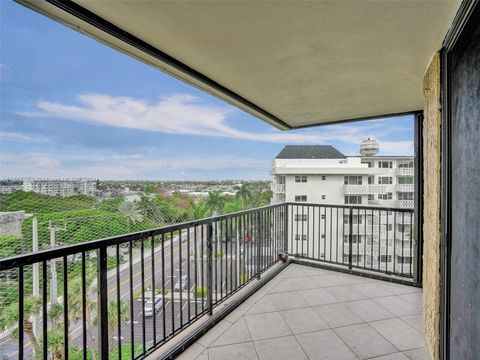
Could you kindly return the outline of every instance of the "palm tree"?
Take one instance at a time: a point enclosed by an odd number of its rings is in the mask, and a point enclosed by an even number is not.
[[[127,304],[125,301],[121,301],[118,304],[116,300],[110,300],[108,304],[108,324],[109,344],[113,344],[113,337],[119,321],[129,321],[129,309]],[[120,310],[120,319],[118,319],[118,310]]]
[[[234,188],[236,191],[236,196],[235,194],[236,199],[240,199],[243,209],[250,207],[250,203],[252,199],[252,192],[249,184],[240,184],[239,185],[235,185]]]
[[[220,192],[216,191],[212,192],[209,192],[207,198],[206,203],[209,209],[216,212],[221,214],[224,210],[225,205],[227,201],[226,197],[221,194]]]
[[[188,209],[188,216],[191,220],[195,220],[204,218],[209,216],[211,211],[212,210],[208,207],[206,202],[201,200],[196,202],[192,201]]]
[[[126,218],[127,222],[128,229],[130,229],[130,225],[135,223],[140,222],[143,220],[143,215],[142,215],[140,210],[135,202],[127,201],[125,201],[119,205],[118,210],[122,215]]]

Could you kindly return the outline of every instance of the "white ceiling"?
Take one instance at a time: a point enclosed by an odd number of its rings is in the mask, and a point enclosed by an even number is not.
[[[441,48],[442,42],[461,1],[322,1],[312,2],[174,1],[106,1],[76,0],[75,2],[125,31],[178,60],[257,106],[253,108],[210,85],[155,57],[150,55],[47,3],[30,0],[20,0],[26,5],[55,18],[103,42],[224,99],[280,128],[294,127],[414,111],[423,108],[422,84],[424,72],[434,52]],[[274,120],[275,116],[289,126],[278,125]]]

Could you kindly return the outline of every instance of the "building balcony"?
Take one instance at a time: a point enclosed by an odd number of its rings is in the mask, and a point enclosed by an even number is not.
[[[397,175],[402,176],[414,176],[414,169],[413,167],[411,168],[397,168]]]
[[[350,185],[346,184],[345,186],[344,184],[344,194],[349,195],[365,195],[372,194],[385,193],[386,191],[386,186],[384,185],[376,185],[372,184],[368,185]]]
[[[367,358],[396,353],[422,353],[424,344],[421,323],[421,290],[414,280],[415,269],[410,264],[402,266],[376,261],[380,256],[391,257],[395,254],[382,235],[375,242],[353,243],[353,237],[344,238],[345,218],[386,210],[381,208],[304,204],[315,217],[308,218],[307,235],[303,227],[295,227],[292,218],[297,203],[284,203],[90,242],[57,248],[0,260],[0,277],[15,280],[18,285],[18,301],[12,305],[18,312],[17,328],[9,329],[20,336],[1,339],[11,350],[11,358],[52,357],[52,353],[114,358],[180,358],[188,359],[208,355],[209,359],[234,359],[239,354],[248,359],[261,359],[288,355],[292,359],[321,354],[327,358]],[[32,345],[31,328],[40,344],[49,343],[46,347]],[[38,312],[32,312],[31,302],[39,303]],[[384,228],[388,217],[380,217],[380,228]],[[285,262],[281,261],[286,251],[290,254]]]
[[[398,192],[413,192],[415,191],[414,186],[414,184],[398,184],[395,186],[395,190]]]
[[[397,200],[397,207],[401,209],[413,209],[414,207],[414,200]]]
[[[280,184],[272,183],[271,186],[271,191],[274,193],[285,193],[285,184]]]

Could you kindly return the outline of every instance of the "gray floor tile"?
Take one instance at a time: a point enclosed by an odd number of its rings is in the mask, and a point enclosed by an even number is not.
[[[297,309],[281,312],[281,314],[291,331],[295,334],[324,330],[329,328],[328,324],[322,319],[318,313],[311,308],[307,308],[303,309]]]
[[[253,340],[259,340],[290,335],[292,334],[279,312],[274,313],[258,314],[254,315],[250,315],[244,316],[251,336]]]
[[[416,306],[411,303],[401,299],[396,296],[391,296],[387,297],[375,298],[372,300],[392,313],[397,316],[421,315],[422,309]]]
[[[335,298],[342,302],[349,301],[359,300],[368,298],[368,296],[364,294],[365,293],[359,291],[351,285],[345,285],[341,286],[329,287],[328,290]]]
[[[258,356],[260,360],[293,360],[291,359],[300,360],[309,360],[293,335],[286,337],[282,337],[278,338],[255,341],[254,344],[257,351]]]
[[[182,353],[177,357],[177,359],[182,360],[192,360],[197,358],[197,357],[202,355],[208,349],[196,342],[195,343],[191,345]]]
[[[359,316],[366,322],[387,319],[395,317],[396,316],[370,299],[360,300],[346,303],[345,305]]]
[[[408,359],[413,360],[431,360],[430,354],[426,348],[427,347],[423,347],[421,348],[409,350],[404,352]]]
[[[398,297],[413,304],[414,305],[421,307],[423,306],[423,302],[422,293],[415,292],[417,293],[413,293],[398,295]]]
[[[409,316],[399,317],[404,321],[408,323],[408,324],[412,326],[417,330],[423,333],[424,332],[423,319],[423,315],[411,315]]]
[[[305,277],[301,278],[291,278],[285,279],[274,286],[270,291],[270,293],[278,293],[295,291],[316,288],[318,285],[314,280],[309,277]]]
[[[358,324],[364,322],[364,320],[346,306],[345,304],[340,303],[338,304],[331,304],[314,307],[314,309],[326,322],[331,328],[342,327],[348,325]]]
[[[213,343],[218,337],[230,327],[233,325],[230,322],[226,321],[221,321],[211,329],[197,341],[199,344],[206,347]]]
[[[332,274],[323,275],[317,276],[312,277],[317,283],[319,287],[328,287],[332,286],[345,285],[361,283],[363,282],[363,280],[355,279],[339,273],[332,272]]]
[[[380,285],[389,291],[396,295],[406,294],[413,293],[421,293],[421,289],[411,286],[392,283],[382,282],[384,283]]]
[[[278,311],[294,309],[309,307],[309,304],[305,301],[303,297],[296,292],[286,292],[288,293],[283,293],[271,294],[267,297],[272,301],[276,308]]]
[[[355,354],[361,359],[390,354],[398,352],[396,348],[376,331],[367,324],[358,324],[335,329],[336,333]]]
[[[409,360],[403,353],[399,352],[396,353],[382,356],[379,357],[371,358],[368,360]]]
[[[251,337],[244,318],[242,317],[229,328],[214,341],[211,345],[213,347],[245,342],[251,341]]]
[[[232,360],[254,360],[258,358],[253,342],[248,342],[246,343],[236,344],[210,348],[208,349],[209,355],[209,360],[223,360],[227,359]]]
[[[372,322],[369,324],[374,328],[401,351],[417,348],[425,345],[424,334],[417,330],[400,319],[395,318],[391,319]]]
[[[298,335],[296,337],[298,341],[310,360],[352,360],[357,359],[355,355],[335,333],[331,330],[326,330],[322,331]]]
[[[389,291],[387,288],[383,287],[377,282],[368,282],[364,283],[356,284],[352,285],[352,287],[361,292],[365,294],[368,298],[381,297],[389,296],[393,295],[393,292]]]
[[[232,323],[236,322],[240,317],[241,317],[253,306],[252,303],[245,303],[247,302],[243,303],[229,314],[225,319],[226,320],[231,322]]]
[[[339,301],[326,289],[312,289],[308,290],[300,291],[299,293],[305,300],[310,306],[314,306],[335,303]]]
[[[255,303],[250,308],[245,314],[246,315],[257,314],[262,313],[273,312],[277,311],[277,309],[269,296],[264,296]]]

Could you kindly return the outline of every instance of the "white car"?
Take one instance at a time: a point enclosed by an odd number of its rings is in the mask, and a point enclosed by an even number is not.
[[[188,287],[188,276],[186,275],[182,275],[182,277],[175,282],[174,289],[175,291],[179,291],[186,290]]]
[[[154,315],[162,306],[162,296],[160,295],[155,297],[155,312],[154,310],[153,303],[153,299],[149,299],[145,304],[144,312],[146,317],[150,317]]]

